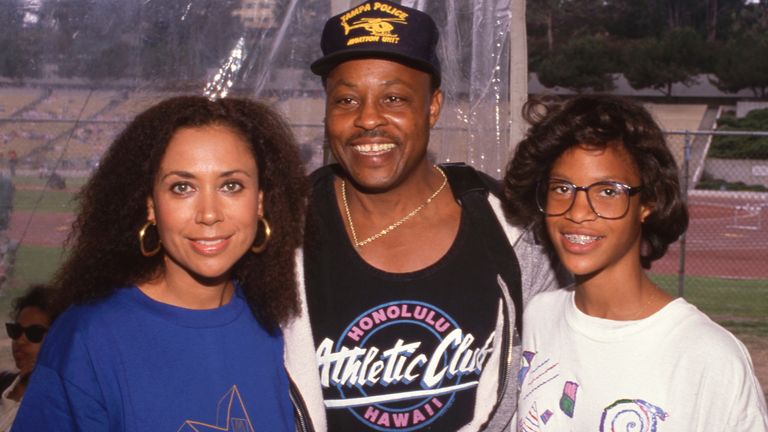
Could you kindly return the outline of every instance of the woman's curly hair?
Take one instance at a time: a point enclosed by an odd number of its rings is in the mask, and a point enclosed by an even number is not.
[[[234,265],[234,273],[254,314],[269,329],[283,323],[299,312],[294,252],[301,245],[308,185],[294,136],[282,117],[264,104],[246,99],[226,98],[214,101],[198,96],[180,96],[164,100],[141,113],[120,133],[102,158],[97,170],[77,196],[79,211],[67,242],[71,250],[63,265],[54,277],[53,284],[57,289],[55,312],[59,313],[72,304],[81,304],[108,296],[119,288],[148,281],[162,270],[163,252],[151,257],[144,257],[139,249],[138,231],[147,221],[147,199],[152,193],[154,181],[169,142],[180,128],[215,125],[228,127],[243,137],[250,145],[258,167],[259,185],[263,193],[264,215],[271,225],[272,235],[266,250],[259,254],[248,252]]]
[[[681,193],[677,166],[673,156],[667,146],[662,132],[647,110],[638,104],[623,98],[603,95],[576,96],[562,104],[529,101],[524,108],[524,116],[532,124],[526,136],[518,145],[513,158],[508,165],[504,181],[505,191],[505,210],[511,222],[523,225],[532,225],[540,240],[548,243],[543,214],[538,209],[536,202],[536,183],[546,180],[555,161],[569,148],[579,145],[602,147],[617,143],[627,151],[639,172],[642,185],[641,202],[652,206],[652,211],[642,225],[641,265],[649,269],[652,262],[665,254],[669,245],[678,239],[688,226],[688,210]]]

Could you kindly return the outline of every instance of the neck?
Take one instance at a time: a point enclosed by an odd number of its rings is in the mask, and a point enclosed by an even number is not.
[[[432,164],[425,160],[424,163],[420,164],[407,175],[405,179],[382,190],[370,190],[359,186],[352,178],[346,177],[337,180],[337,187],[343,180],[346,184],[346,191],[349,202],[356,207],[355,210],[369,213],[374,216],[383,213],[391,213],[400,210],[410,211],[414,207],[419,205],[441,185],[443,178]]]
[[[184,272],[181,276],[166,271],[163,275],[151,281],[139,285],[139,289],[151,298],[159,302],[188,309],[204,310],[217,308],[229,302],[234,294],[234,285],[231,281],[229,274],[213,280],[207,280],[194,277]]]
[[[672,298],[656,286],[638,266],[638,271],[628,274],[623,274],[618,277],[602,274],[591,276],[576,276],[576,286],[575,301],[578,308],[587,315],[602,318],[621,321],[642,319],[651,315],[669,302]]]
[[[20,372],[20,378],[17,384],[8,394],[8,398],[17,402],[21,400],[28,384],[31,371],[24,372]]]

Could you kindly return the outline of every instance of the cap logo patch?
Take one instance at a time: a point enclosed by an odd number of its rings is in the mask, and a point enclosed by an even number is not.
[[[407,24],[407,13],[393,6],[377,2],[366,3],[351,10],[340,18],[341,24],[344,29],[344,34],[349,35],[350,31],[356,29],[362,29],[368,32],[369,35],[360,36],[349,38],[346,43],[347,46],[363,43],[375,43],[379,42],[396,44],[399,43],[399,36],[392,31],[396,28],[392,23]],[[379,11],[391,15],[392,17],[359,17],[361,14],[371,11]]]
[[[386,0],[359,0],[357,5],[328,19],[324,25],[320,43],[323,56],[309,65],[313,73],[326,77],[339,64],[350,60],[372,58],[387,59],[430,74],[434,79],[433,84],[439,87],[441,79],[441,69],[437,51],[439,31],[433,19],[426,12]]]

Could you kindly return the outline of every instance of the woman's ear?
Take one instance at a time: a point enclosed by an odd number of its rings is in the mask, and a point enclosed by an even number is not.
[[[644,203],[646,204],[641,204],[641,209],[640,216],[641,223],[645,223],[646,219],[652,214],[655,206],[655,203]]]
[[[154,203],[153,199],[150,195],[148,198],[147,196],[147,220],[156,221],[154,207]]]

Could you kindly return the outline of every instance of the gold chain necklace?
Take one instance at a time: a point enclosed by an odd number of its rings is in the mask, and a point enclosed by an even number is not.
[[[628,320],[637,320],[647,309],[655,298],[658,291],[658,288],[656,288],[648,299],[642,307],[635,313],[633,317]]]
[[[354,246],[358,248],[386,235],[417,214],[437,196],[445,187],[448,179],[443,170],[436,166],[433,167],[443,176],[443,181],[439,188],[423,203],[405,216],[387,227],[376,234],[361,241],[358,241],[356,230],[352,220],[351,214],[349,209],[346,191],[346,183],[343,179],[341,185],[342,198],[347,219],[353,239]]]

